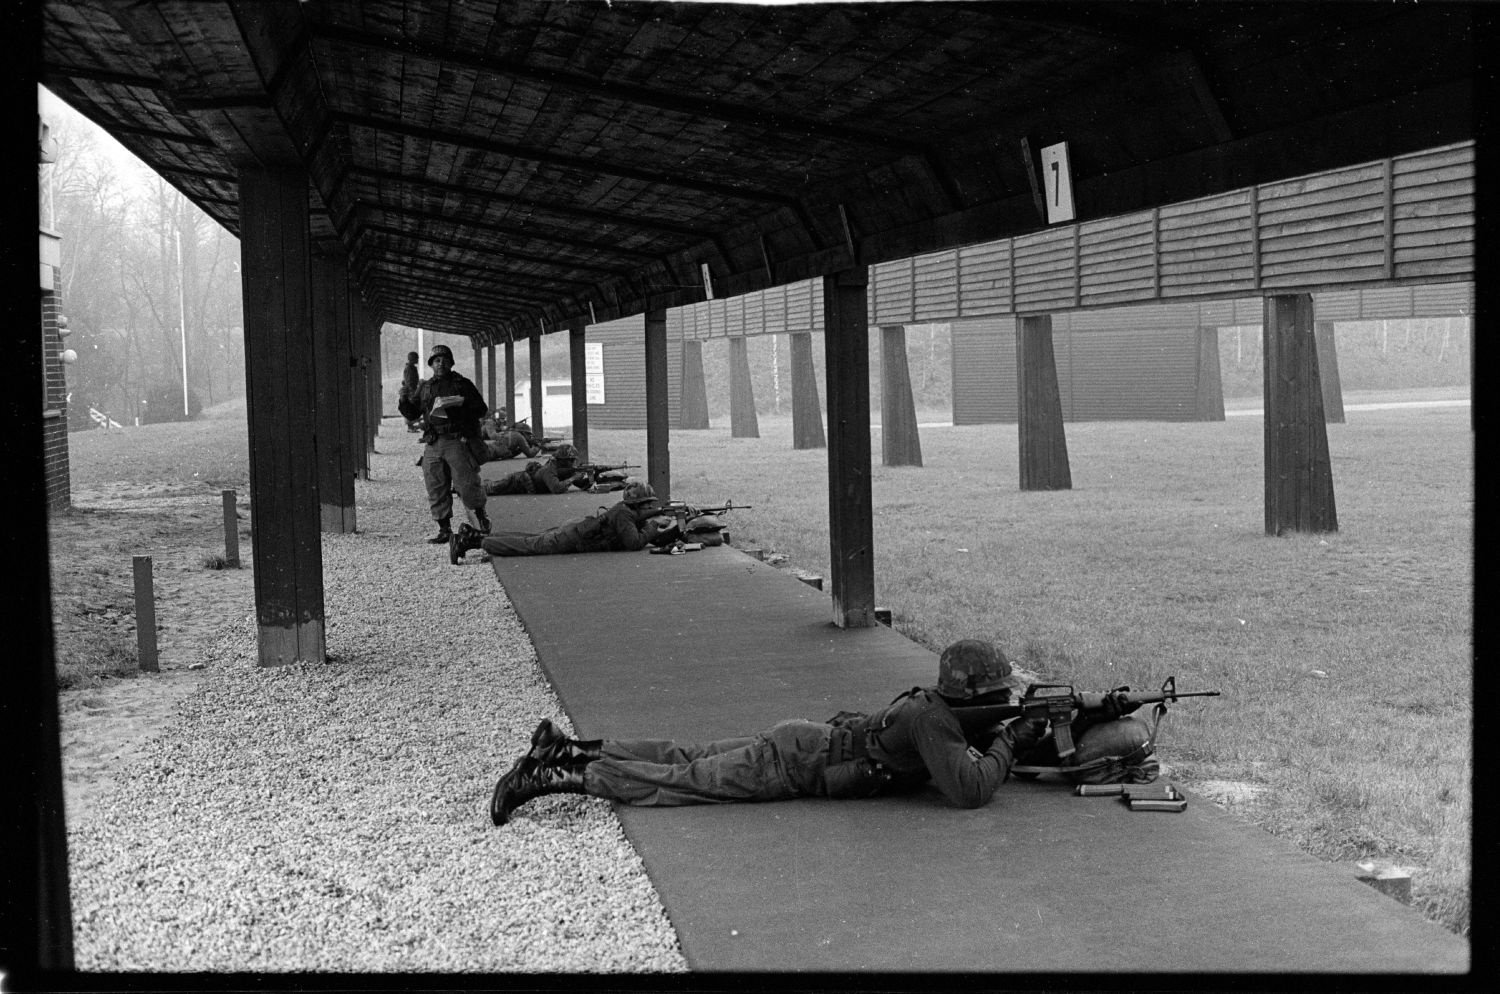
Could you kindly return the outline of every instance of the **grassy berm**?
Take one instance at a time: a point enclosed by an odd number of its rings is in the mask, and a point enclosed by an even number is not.
[[[872,434],[876,603],[892,608],[897,629],[934,650],[961,636],[993,639],[1024,668],[1083,689],[1154,689],[1173,674],[1180,690],[1217,689],[1223,696],[1179,703],[1162,724],[1159,753],[1179,782],[1321,858],[1335,861],[1382,860],[1411,870],[1415,905],[1459,935],[1469,932],[1472,803],[1474,438],[1467,406],[1348,411],[1348,422],[1328,426],[1339,531],[1269,538],[1264,531],[1263,420],[1255,415],[1208,423],[1071,422],[1066,431],[1073,486],[1067,491],[1020,492],[1016,425],[922,428],[923,467],[882,467],[879,429]],[[828,578],[826,450],[793,450],[789,417],[761,415],[758,438],[731,438],[726,417],[709,430],[671,432],[672,495],[704,505],[730,498],[754,508],[730,513],[734,544],[763,546],[791,565]],[[134,635],[123,626],[70,610],[87,598],[129,604],[129,548],[170,540],[212,550],[218,534],[211,503],[203,521],[91,511],[96,528],[73,526],[66,556],[53,556],[60,679],[75,686],[98,685],[100,670],[133,668]],[[247,496],[245,422],[234,418],[75,435],[71,442],[74,487],[235,488]],[[644,464],[644,431],[592,430],[591,457]],[[1379,398],[1345,396],[1348,405]]]
[[[1066,425],[1072,489],[1021,493],[1015,424],[921,429],[922,467],[884,467],[878,426],[871,436],[876,604],[892,608],[895,628],[935,651],[963,636],[993,639],[1024,668],[1082,689],[1155,689],[1175,674],[1179,691],[1218,689],[1223,696],[1180,702],[1162,723],[1159,753],[1179,781],[1326,861],[1392,863],[1413,873],[1414,905],[1453,931],[1468,934],[1470,911],[1472,738],[1474,455],[1468,406],[1354,410],[1328,429],[1339,525],[1337,532],[1268,537],[1264,525],[1264,421],[1258,414],[1205,423],[1089,422]],[[701,504],[751,504],[728,518],[735,545],[764,547],[802,570],[829,578],[827,451],[793,449],[790,417],[760,416],[758,438],[731,438],[727,417],[707,430],[672,432],[672,496]],[[592,430],[592,447],[612,457],[644,463],[644,432]],[[1381,398],[1353,395],[1350,406]],[[918,420],[947,421],[945,411]]]

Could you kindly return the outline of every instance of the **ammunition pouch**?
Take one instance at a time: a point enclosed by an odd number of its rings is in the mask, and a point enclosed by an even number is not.
[[[828,798],[834,799],[853,799],[873,797],[881,793],[894,778],[891,772],[868,755],[867,731],[863,725],[848,725],[834,724],[829,743],[828,762],[824,772],[824,782]]]

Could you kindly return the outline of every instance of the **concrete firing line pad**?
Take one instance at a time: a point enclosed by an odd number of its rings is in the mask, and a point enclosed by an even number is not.
[[[615,807],[675,926],[690,966],[697,971],[943,971],[1053,974],[1105,972],[1364,973],[1455,973],[1469,969],[1469,943],[1392,899],[1197,797],[1183,813],[1130,812],[1117,798],[1077,798],[1064,783],[1010,780],[987,806],[973,811],[954,808],[932,787],[912,795],[859,801],[808,800],[669,808]],[[824,719],[842,709],[874,711],[903,690],[934,681],[936,655],[886,627],[841,631],[832,625],[829,596],[731,547],[670,556],[626,552],[493,559],[491,566],[532,639],[540,661],[581,737],[705,739],[753,733],[786,718]],[[580,516],[618,495],[493,498],[489,509],[496,529],[533,529]],[[1164,725],[1162,758],[1172,761],[1171,716]],[[1179,706],[1235,707],[1220,697]],[[535,806],[518,810],[516,818],[545,817]]]

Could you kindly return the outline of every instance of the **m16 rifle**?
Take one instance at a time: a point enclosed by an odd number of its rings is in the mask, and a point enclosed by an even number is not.
[[[701,548],[701,543],[687,542],[690,522],[707,516],[721,517],[736,509],[751,509],[753,505],[738,505],[729,500],[718,506],[695,506],[682,501],[673,500],[659,504],[654,510],[652,517],[668,517],[673,519],[671,523],[657,528],[658,538],[651,543],[658,548],[653,550],[674,553]]]
[[[1132,713],[1145,705],[1154,704],[1157,722],[1167,712],[1166,704],[1182,698],[1220,696],[1220,691],[1178,692],[1174,676],[1166,678],[1159,692],[1135,692],[1124,686],[1105,692],[1075,692],[1072,686],[1059,684],[1032,684],[1018,702],[974,707],[957,707],[953,709],[966,732],[987,730],[1001,722],[1020,717],[1045,719],[1049,725],[1060,761],[1066,763],[1076,750],[1072,733],[1074,717],[1118,718]]]

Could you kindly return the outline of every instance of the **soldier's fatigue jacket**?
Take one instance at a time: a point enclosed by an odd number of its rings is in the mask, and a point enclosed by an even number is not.
[[[461,374],[450,370],[446,375],[432,377],[419,383],[414,391],[397,402],[401,414],[409,419],[427,418],[427,425],[421,440],[425,443],[430,443],[439,437],[458,435],[466,439],[480,438],[480,421],[488,411],[488,406],[473,383]],[[460,406],[448,408],[444,418],[430,418],[434,401],[440,396],[460,396],[463,402]]]
[[[634,805],[661,806],[772,800],[801,797],[858,798],[914,788],[931,781],[954,803],[970,809],[986,803],[1008,774],[1012,760],[1012,735],[983,733],[984,753],[967,740],[953,711],[939,696],[917,688],[874,715],[842,714],[830,722],[784,721],[756,735],[699,744],[662,740],[605,740],[600,745],[600,757],[583,768],[586,793]]]
[[[492,555],[516,556],[609,551],[636,551],[645,547],[646,537],[641,528],[639,512],[621,500],[585,518],[571,521],[538,533],[518,532],[494,532],[482,539],[481,548]]]
[[[452,494],[456,489],[465,507],[479,512],[485,507],[486,496],[478,474],[480,459],[474,450],[480,446],[480,421],[489,408],[472,382],[460,374],[451,371],[443,376],[435,376],[419,383],[416,390],[398,400],[398,410],[409,419],[422,418],[424,450],[421,465],[432,518],[445,523],[452,515]],[[430,417],[435,398],[454,395],[462,397],[462,404],[446,409],[446,417]]]
[[[1011,738],[1005,734],[995,735],[983,752],[971,745],[951,707],[932,690],[914,688],[874,714],[835,718],[825,777],[829,797],[863,797],[914,787],[930,781],[954,804],[970,809],[984,805],[1008,775],[1013,760]]]

